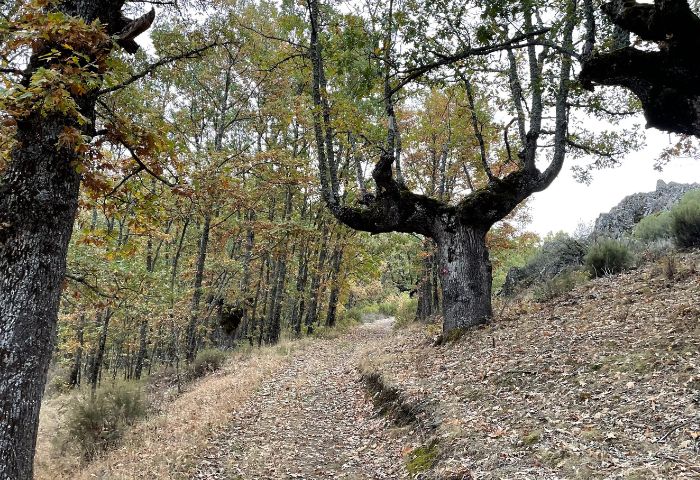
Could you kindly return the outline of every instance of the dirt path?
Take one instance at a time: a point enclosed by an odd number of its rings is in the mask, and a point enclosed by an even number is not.
[[[385,319],[363,326],[338,339],[321,341],[295,355],[288,369],[279,376],[264,381],[260,389],[237,411],[228,431],[214,440],[197,468],[195,479],[393,479],[407,478],[401,457],[402,443],[386,424],[385,420],[377,417],[362,388],[356,366],[369,349],[377,347],[390,332],[392,319]]]

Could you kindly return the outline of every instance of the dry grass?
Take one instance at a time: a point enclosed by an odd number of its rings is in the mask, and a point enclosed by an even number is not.
[[[236,354],[221,371],[191,384],[185,392],[161,407],[161,412],[138,424],[126,435],[119,448],[86,465],[81,465],[79,459],[58,451],[53,445],[53,439],[61,427],[61,415],[70,398],[66,396],[46,401],[42,407],[35,471],[35,479],[40,480],[79,479],[185,479],[190,477],[209,439],[216,436],[226,428],[233,412],[242,403],[257,389],[263,379],[276,375],[289,361],[290,357],[307,347],[311,340],[291,341],[246,355]]]
[[[428,478],[447,478],[444,472],[451,468],[468,469],[475,479],[557,479],[630,478],[669,479],[700,478],[700,306],[700,252],[679,255],[672,280],[663,269],[652,264],[630,273],[591,281],[546,304],[513,302],[493,324],[470,332],[454,344],[435,347],[422,326],[413,325],[375,353],[383,357],[379,373],[413,403],[430,406],[440,442],[438,462]]]

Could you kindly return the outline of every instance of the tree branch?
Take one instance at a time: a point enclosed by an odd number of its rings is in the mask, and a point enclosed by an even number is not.
[[[470,47],[463,50],[452,55],[447,55],[436,61],[405,71],[408,75],[401,80],[395,87],[391,89],[390,94],[392,95],[412,81],[435,69],[475,56],[483,56],[501,50],[522,48],[531,45],[539,45],[540,42],[517,43],[529,38],[547,33],[551,28],[543,28],[532,32],[518,35],[504,42],[487,46],[474,48]]]
[[[102,95],[122,89],[148,75],[153,73],[160,67],[181,60],[200,57],[202,53],[214,47],[223,45],[227,43],[212,42],[212,43],[175,55],[168,56],[150,65],[141,71],[133,75],[129,78],[118,84],[98,91],[98,95]]]

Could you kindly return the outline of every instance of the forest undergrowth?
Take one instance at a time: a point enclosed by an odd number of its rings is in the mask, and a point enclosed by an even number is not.
[[[131,429],[118,448],[82,466],[79,459],[59,455],[51,444],[60,410],[70,399],[64,396],[48,401],[43,410],[36,469],[38,479],[81,478],[314,478],[430,478],[442,480],[514,478],[564,479],[627,478],[697,478],[700,473],[700,356],[700,306],[700,252],[679,254],[671,277],[662,259],[627,273],[591,280],[545,303],[524,299],[509,301],[490,325],[465,332],[455,342],[438,344],[439,325],[418,323],[391,329],[387,320],[348,329],[339,335],[295,341],[232,357],[223,369],[187,386],[185,392],[160,403],[158,412]],[[392,410],[410,413],[397,419]],[[383,397],[394,404],[376,402]]]

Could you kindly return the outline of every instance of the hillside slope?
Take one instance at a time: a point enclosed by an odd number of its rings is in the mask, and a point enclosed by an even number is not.
[[[417,328],[401,334],[370,366],[388,383],[398,387],[408,401],[434,418],[433,447],[437,460],[428,477],[497,479],[614,478],[647,479],[700,478],[700,254],[679,256],[673,281],[668,279],[661,264],[652,264],[628,274],[595,280],[547,304],[518,303],[510,306],[491,326],[467,333],[458,343],[433,348]]]
[[[468,332],[453,344],[433,346],[438,325],[416,325],[393,332],[388,321],[362,326],[333,339],[305,339],[236,358],[224,371],[192,384],[185,393],[162,405],[161,412],[134,428],[120,448],[86,466],[67,463],[47,454],[50,437],[46,423],[39,445],[44,449],[37,461],[37,478],[168,479],[388,479],[411,478],[450,480],[483,479],[585,479],[598,478],[663,479],[700,478],[700,414],[700,253],[679,256],[673,280],[659,263],[622,275],[592,281],[547,304],[516,302],[506,307],[491,325]]]

